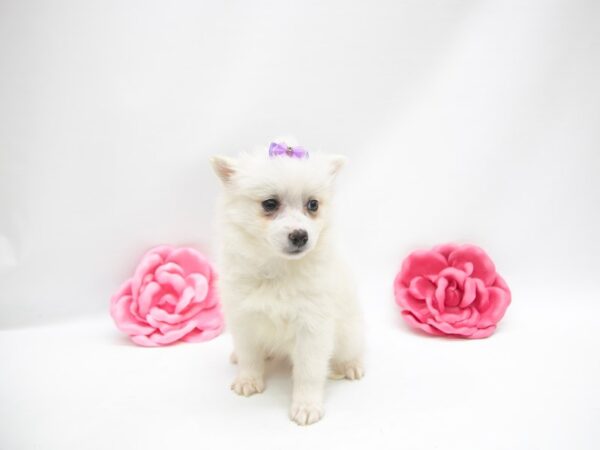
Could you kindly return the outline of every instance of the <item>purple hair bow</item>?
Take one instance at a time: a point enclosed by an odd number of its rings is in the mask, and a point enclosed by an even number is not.
[[[294,147],[288,146],[283,143],[271,143],[269,149],[269,157],[272,158],[280,156],[287,156],[291,158],[306,159],[309,157],[309,153],[304,149],[300,147]]]

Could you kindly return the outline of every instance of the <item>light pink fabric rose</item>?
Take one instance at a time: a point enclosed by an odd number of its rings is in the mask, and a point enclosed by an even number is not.
[[[131,279],[127,280],[112,298],[110,312],[118,328],[129,336],[134,343],[144,346],[158,346],[171,344],[177,341],[198,342],[213,338],[220,334],[224,326],[218,297],[215,288],[215,273],[210,264],[202,254],[191,248],[174,248],[167,246],[160,246],[150,250],[144,255]]]
[[[402,316],[412,326],[434,335],[449,335],[467,338],[485,338],[492,334],[511,301],[511,293],[505,281],[496,273],[494,264],[483,250],[473,245],[465,245],[445,244],[426,251],[414,251],[404,261],[400,272],[396,277],[394,286],[396,301],[402,309]]]

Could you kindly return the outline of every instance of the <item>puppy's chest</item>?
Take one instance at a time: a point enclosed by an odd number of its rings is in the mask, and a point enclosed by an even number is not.
[[[260,337],[264,346],[272,351],[284,351],[296,338],[298,330],[303,328],[307,325],[313,323],[324,314],[319,312],[319,307],[309,297],[308,292],[302,290],[288,289],[276,289],[262,287],[258,289],[242,304],[248,314],[248,318],[253,321],[253,329]]]
[[[324,298],[324,289],[320,289],[305,280],[286,281],[265,279],[259,280],[253,288],[249,290],[248,294],[241,304],[242,308],[249,312],[258,313],[265,316],[278,325],[286,325],[316,315],[321,315],[325,313],[327,308],[327,303]]]
[[[248,297],[247,307],[258,309],[284,317],[306,308],[313,302],[312,296],[309,290],[300,289],[290,286],[274,286],[269,283],[265,283],[256,288]]]
[[[331,289],[318,280],[313,280],[309,277],[277,278],[253,278],[238,278],[238,295],[232,305],[235,314],[243,318],[244,323],[250,323],[253,331],[262,340],[265,347],[275,351],[280,351],[293,343],[299,330],[309,327],[314,328],[334,317],[331,299]]]

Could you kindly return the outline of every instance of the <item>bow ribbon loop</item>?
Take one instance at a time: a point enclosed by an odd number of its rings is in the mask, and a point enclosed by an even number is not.
[[[306,159],[309,157],[309,153],[304,149],[300,147],[293,147],[289,146],[284,143],[271,143],[269,149],[269,157],[272,158],[282,156],[286,156],[291,158]]]

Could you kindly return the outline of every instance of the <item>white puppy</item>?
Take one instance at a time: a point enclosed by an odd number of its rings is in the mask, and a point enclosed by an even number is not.
[[[219,285],[227,325],[233,337],[239,372],[231,387],[238,394],[246,396],[263,391],[265,358],[272,356],[288,356],[293,366],[293,393],[290,418],[302,426],[317,422],[323,415],[322,403],[324,386],[328,373],[334,378],[360,379],[363,374],[363,325],[351,279],[334,251],[330,221],[333,182],[344,161],[343,157],[312,154],[307,159],[287,154],[271,157],[266,153],[255,155],[243,155],[239,158],[214,157],[211,162],[225,189],[221,209],[223,244],[222,264]]]

